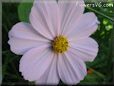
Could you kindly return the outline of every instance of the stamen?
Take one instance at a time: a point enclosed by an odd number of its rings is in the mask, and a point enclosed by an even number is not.
[[[68,47],[68,42],[67,38],[61,35],[57,37],[53,40],[52,45],[52,47],[54,51],[54,52],[58,53],[62,53],[66,51],[67,51]]]

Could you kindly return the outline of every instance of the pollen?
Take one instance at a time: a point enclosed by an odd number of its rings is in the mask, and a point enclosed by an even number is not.
[[[56,37],[55,38],[52,42],[52,47],[54,52],[57,53],[62,53],[66,51],[67,51],[68,47],[68,42],[67,38],[61,35]]]

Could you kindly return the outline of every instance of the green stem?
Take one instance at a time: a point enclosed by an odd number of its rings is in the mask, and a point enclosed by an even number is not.
[[[94,73],[100,77],[104,79],[105,77],[103,74],[95,70],[93,70]]]
[[[96,13],[105,17],[110,20],[114,22],[114,19],[113,19],[110,17],[94,9],[90,7],[85,7],[88,9],[95,12]]]
[[[106,76],[101,73],[97,71],[92,68],[91,68],[88,66],[86,67],[89,69],[92,69],[93,73],[104,79],[105,77]]]

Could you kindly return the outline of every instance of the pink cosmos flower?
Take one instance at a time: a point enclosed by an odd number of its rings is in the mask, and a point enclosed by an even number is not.
[[[8,42],[11,48],[11,51],[19,55],[23,55],[20,61],[19,71],[21,72],[25,80],[34,81],[38,84],[58,84],[60,80],[61,79],[64,83],[69,84],[76,84],[80,82],[80,80],[83,80],[87,73],[86,68],[85,62],[88,61],[93,61],[95,58],[98,52],[98,45],[96,41],[90,37],[89,36],[95,32],[98,26],[98,22],[97,18],[94,13],[90,12],[86,13],[84,13],[84,7],[80,5],[84,5],[84,1],[82,0],[76,0],[70,1],[59,0],[57,3],[56,0],[49,0],[51,1],[45,0],[35,0],[29,16],[30,22],[31,23],[20,22],[13,26],[9,33],[9,40]]]

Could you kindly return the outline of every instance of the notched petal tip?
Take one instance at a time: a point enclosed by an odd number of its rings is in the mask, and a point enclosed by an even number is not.
[[[100,24],[100,22],[97,18],[97,24]]]
[[[11,52],[12,52],[17,55],[22,55],[22,53],[17,51],[12,45],[11,40],[10,38],[8,41],[8,43],[10,47]]]
[[[95,19],[96,24],[100,24],[100,20],[99,22],[98,18],[94,12],[87,12],[90,13],[90,16],[96,17],[96,21]]]

